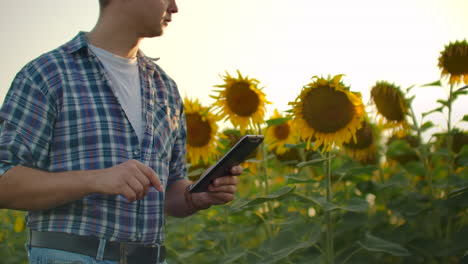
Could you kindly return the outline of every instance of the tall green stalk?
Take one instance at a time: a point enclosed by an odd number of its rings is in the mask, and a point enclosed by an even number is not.
[[[332,212],[328,209],[325,213],[325,218],[327,227],[326,234],[326,242],[327,262],[330,264],[334,264],[334,252],[333,229],[333,225]],[[331,156],[330,152],[327,152],[325,181],[326,187],[326,200],[327,204],[331,204],[333,195],[332,194],[331,171]]]
[[[453,91],[454,85],[452,84],[451,83],[450,87],[447,104],[448,111],[447,122],[447,147],[449,155],[448,158],[448,167],[447,176],[450,177],[450,174],[453,172],[454,168],[454,153],[452,153],[453,145],[452,122],[452,115],[453,95]],[[445,237],[449,240],[452,232],[452,230],[451,232],[452,224],[452,218],[450,215],[447,220]],[[448,187],[446,191],[446,193],[450,193],[450,188]]]
[[[268,194],[269,192],[268,172],[267,169],[268,163],[267,159],[267,155],[268,155],[265,143],[264,141],[261,145],[262,154],[263,172],[263,176],[265,188],[265,194]],[[260,135],[262,134],[262,130],[261,129],[260,124],[257,124],[259,136]]]
[[[429,186],[431,199],[434,198],[434,191],[432,175],[431,168],[429,162],[428,150],[427,150],[425,145],[423,141],[422,140],[422,132],[417,120],[416,115],[413,108],[411,104],[410,103],[409,107],[414,127],[415,131],[416,129],[418,139],[420,156],[421,156],[426,174]]]
[[[263,176],[265,191],[265,195],[268,195],[269,191],[269,181],[267,167],[268,169],[268,164],[267,155],[268,155],[266,146],[265,141],[263,141],[260,147],[262,152]],[[270,202],[267,201],[265,204],[266,208],[266,212],[262,218],[266,226],[267,234],[268,239],[273,237],[273,228],[270,223],[268,219],[268,214],[274,213],[273,212],[273,207]],[[263,133],[261,129],[260,124],[257,124],[259,136]]]
[[[452,84],[451,83],[450,87],[447,104],[448,111],[447,122],[447,146],[449,153],[449,165],[448,172],[449,176],[452,171],[453,165],[453,160],[452,149],[453,143],[452,126],[452,115],[453,95],[453,91],[454,85]]]

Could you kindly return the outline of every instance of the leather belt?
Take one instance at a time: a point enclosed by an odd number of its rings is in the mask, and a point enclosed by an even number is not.
[[[98,256],[98,251],[100,243],[99,238],[88,236],[82,236],[57,232],[42,232],[31,230],[29,244],[32,247],[48,248],[66,251],[94,257]],[[121,261],[123,256],[127,256],[123,263],[132,264],[156,264],[159,258],[159,263],[164,262],[166,254],[165,246],[161,245],[151,245],[147,246],[139,244],[119,242],[110,241],[106,241],[103,256],[103,260],[117,261]]]

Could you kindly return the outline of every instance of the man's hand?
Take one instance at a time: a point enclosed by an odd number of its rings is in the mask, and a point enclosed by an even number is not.
[[[195,193],[191,194],[191,200],[192,204],[195,209],[204,209],[208,208],[212,205],[218,205],[227,203],[233,200],[237,191],[238,178],[236,176],[241,174],[243,172],[243,168],[240,166],[235,166],[231,168],[231,175],[218,178],[214,180],[212,184],[210,184],[208,188],[209,192]]]
[[[142,163],[136,160],[129,160],[125,162],[110,168],[95,171],[90,176],[91,184],[95,193],[98,193],[110,195],[122,195],[130,202],[141,199],[146,195],[150,187],[154,186],[158,191],[163,192],[163,188],[159,179],[154,170]]]

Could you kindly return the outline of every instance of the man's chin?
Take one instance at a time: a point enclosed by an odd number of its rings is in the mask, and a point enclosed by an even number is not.
[[[156,30],[151,32],[147,32],[143,37],[147,38],[151,38],[158,37],[162,36],[164,32],[162,29],[158,29],[160,30]]]

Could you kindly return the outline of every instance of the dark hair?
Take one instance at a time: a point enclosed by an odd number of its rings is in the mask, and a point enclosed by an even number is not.
[[[105,8],[110,2],[112,0],[99,0],[99,3],[101,8]]]

